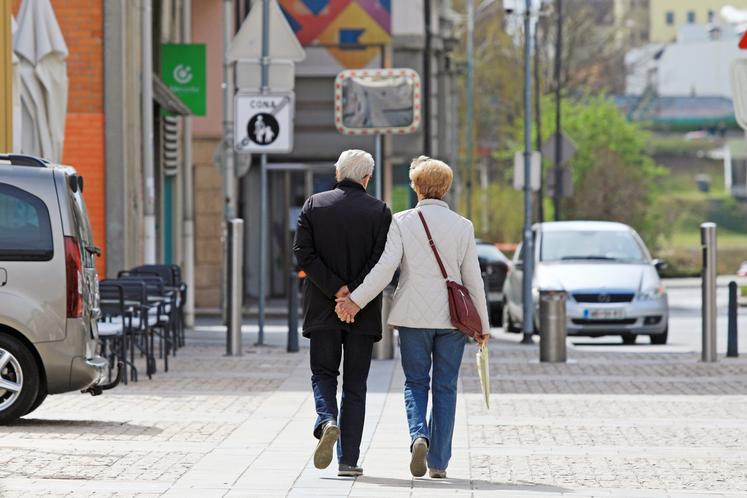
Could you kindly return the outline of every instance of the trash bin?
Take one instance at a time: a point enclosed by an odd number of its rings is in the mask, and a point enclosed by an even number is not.
[[[373,355],[374,359],[381,360],[388,360],[394,358],[393,328],[387,325],[389,315],[391,308],[394,290],[394,286],[387,286],[383,292],[382,305],[382,339],[374,344]]]
[[[566,362],[566,338],[567,334],[566,313],[566,293],[562,291],[540,291],[540,362]]]

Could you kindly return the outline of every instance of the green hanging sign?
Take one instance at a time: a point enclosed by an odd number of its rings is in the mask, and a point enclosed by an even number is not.
[[[162,44],[160,57],[161,65],[161,77],[166,85],[192,112],[196,116],[204,116],[206,112],[206,46],[202,44]]]

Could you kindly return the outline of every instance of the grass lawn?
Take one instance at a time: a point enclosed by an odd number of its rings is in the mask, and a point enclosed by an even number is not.
[[[719,249],[742,249],[745,253],[745,259],[747,259],[747,233],[734,232],[722,229],[717,229],[717,245]],[[675,232],[669,242],[674,248],[681,249],[696,248],[700,246],[700,234],[699,230],[691,230],[687,231],[681,231]]]

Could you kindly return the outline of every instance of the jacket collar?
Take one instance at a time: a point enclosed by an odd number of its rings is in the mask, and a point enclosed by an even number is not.
[[[335,184],[335,188],[343,188],[341,189],[349,188],[361,190],[365,192],[367,190],[361,184],[349,179],[343,179]]]
[[[425,199],[418,202],[417,207],[419,207],[427,205],[434,205],[444,207],[448,209],[449,209],[449,206],[445,201],[437,199]]]

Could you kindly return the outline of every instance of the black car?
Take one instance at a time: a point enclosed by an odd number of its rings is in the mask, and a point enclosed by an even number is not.
[[[509,270],[509,260],[494,244],[487,242],[477,241],[477,253],[480,266],[483,277],[486,281],[486,294],[490,315],[491,326],[501,326],[502,322],[503,290],[503,285]]]

